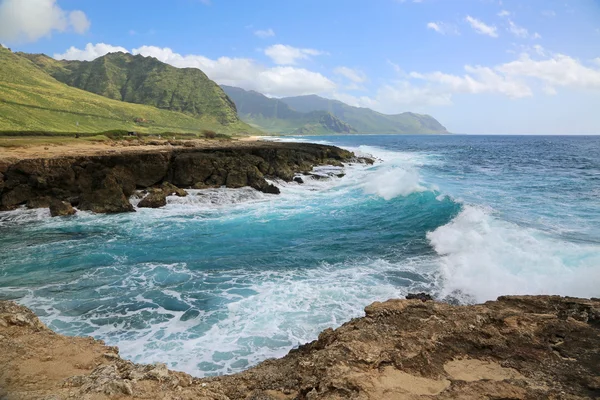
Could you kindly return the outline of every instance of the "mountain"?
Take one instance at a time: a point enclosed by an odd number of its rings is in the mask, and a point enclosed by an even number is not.
[[[72,87],[60,82],[44,71],[50,71],[54,74],[69,70],[63,64],[44,56],[34,56],[39,61],[35,64],[22,55],[18,55],[0,46],[0,131],[96,132],[117,129],[121,129],[142,132],[199,132],[204,129],[210,129],[222,133],[256,132],[256,130],[236,118],[234,106],[223,103],[215,108],[213,113],[206,112],[201,115],[165,110],[146,105],[134,104],[112,99]],[[87,81],[94,81],[94,77],[90,76]],[[37,66],[46,63],[43,69]],[[217,88],[216,93],[223,93]]]
[[[280,99],[280,101],[288,105],[294,110],[304,113],[316,111],[327,111],[339,119],[350,125],[360,133],[371,134],[444,134],[448,133],[445,127],[432,117],[428,115],[418,114],[407,112],[395,115],[390,115],[382,114],[367,108],[354,107],[337,100],[326,99],[316,95],[307,95],[309,96],[289,97]]]
[[[241,119],[246,122],[270,133],[289,134],[317,134],[356,133],[355,129],[326,111],[312,111],[305,113],[293,110],[285,103],[277,99],[267,97],[255,91],[247,91],[240,88],[222,85],[223,90],[232,99],[236,106]]]
[[[113,99],[131,103],[143,104],[200,117],[210,117],[225,125],[238,122],[237,112],[234,104],[219,86],[205,75],[199,68],[176,68],[151,57],[118,52],[108,54],[91,61],[74,61],[56,60],[42,54],[18,54],[29,59],[56,79],[71,86]]]

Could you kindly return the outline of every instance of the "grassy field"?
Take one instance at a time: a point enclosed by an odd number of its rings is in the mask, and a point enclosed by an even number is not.
[[[59,82],[27,60],[0,46],[0,131],[38,131],[49,132],[94,133],[118,129],[146,133],[174,132],[189,133],[200,133],[204,128],[225,134],[261,134],[257,130],[242,122],[225,125],[220,124],[216,119],[196,117],[173,111],[164,110],[153,107],[113,100],[78,89]]]

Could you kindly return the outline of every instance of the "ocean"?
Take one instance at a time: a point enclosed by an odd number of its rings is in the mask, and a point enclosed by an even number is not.
[[[276,182],[282,192],[280,196],[262,194],[251,189],[192,190],[187,198],[170,197],[165,209],[139,209],[135,214],[103,215],[81,212],[71,218],[50,218],[48,210],[19,210],[0,214],[0,299],[10,299],[32,308],[49,327],[65,335],[89,335],[120,347],[121,355],[138,363],[164,362],[171,368],[199,376],[236,373],[269,358],[283,356],[292,348],[315,339],[321,331],[361,316],[366,305],[423,290],[452,303],[484,302],[506,294],[555,294],[585,297],[600,297],[600,136],[386,136],[357,135],[284,139],[337,145],[378,159],[376,164],[318,168],[318,173],[345,176],[326,179],[305,179],[305,184]]]

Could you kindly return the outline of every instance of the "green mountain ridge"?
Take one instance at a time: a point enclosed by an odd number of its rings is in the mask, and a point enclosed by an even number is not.
[[[354,107],[337,100],[326,99],[316,95],[303,96],[282,98],[278,100],[286,104],[296,111],[306,113],[314,111],[326,111],[355,128],[358,132],[368,134],[448,134],[447,129],[435,119],[428,115],[406,112],[401,114],[391,115],[383,114],[367,108]]]
[[[222,85],[223,89],[236,105],[239,115],[242,120],[267,132],[279,134],[320,134],[357,133],[353,127],[337,118],[327,111],[313,111],[306,113],[299,112],[292,109],[285,103],[277,99],[268,97],[255,91],[248,91],[240,88]]]
[[[108,54],[91,61],[76,61],[56,60],[42,54],[17,53],[29,59],[56,79],[71,86],[113,99],[130,103],[143,104],[200,117],[209,116],[225,125],[238,122],[237,112],[235,105],[218,85],[207,77],[199,68],[175,68],[152,57],[136,56],[127,53],[118,52]]]
[[[216,112],[204,112],[200,115],[162,109],[147,105],[137,104],[112,99],[70,86],[55,79],[47,71],[55,75],[62,73],[68,74],[68,69],[60,62],[46,56],[17,54],[0,46],[0,131],[96,132],[119,129],[149,133],[167,132],[198,133],[206,128],[221,133],[238,134],[260,132],[238,119],[234,105],[216,84],[214,91],[223,98],[223,106],[215,106]],[[35,64],[29,60],[33,58],[37,60]]]

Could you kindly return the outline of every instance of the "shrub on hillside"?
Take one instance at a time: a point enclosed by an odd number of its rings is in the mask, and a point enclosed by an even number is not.
[[[217,133],[211,130],[204,130],[203,129],[202,134],[205,138],[212,139],[216,138],[217,137]]]

